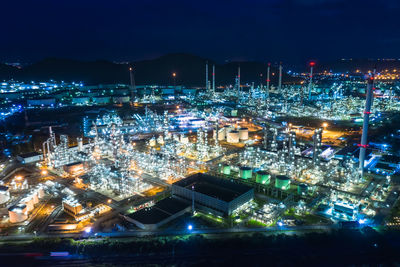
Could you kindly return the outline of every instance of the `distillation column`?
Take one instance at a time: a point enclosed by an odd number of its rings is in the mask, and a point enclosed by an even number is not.
[[[369,119],[371,112],[371,108],[373,100],[374,75],[373,75],[367,79],[366,100],[364,113],[363,124],[361,142],[359,145],[360,146],[359,163],[359,168],[361,176],[363,175],[364,171],[364,163],[365,159],[366,149],[368,146],[367,142],[368,132]]]

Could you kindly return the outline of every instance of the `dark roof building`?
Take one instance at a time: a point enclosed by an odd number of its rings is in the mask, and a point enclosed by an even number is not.
[[[126,220],[133,223],[141,229],[152,230],[156,229],[174,219],[182,215],[186,212],[190,212],[190,205],[177,199],[169,197],[158,202],[153,206],[148,208],[145,208],[131,214],[123,215]]]
[[[254,198],[254,188],[232,181],[215,177],[207,174],[198,173],[181,180],[172,185],[172,193],[174,197],[190,202],[194,199],[195,207],[223,215],[229,215],[237,208]]]

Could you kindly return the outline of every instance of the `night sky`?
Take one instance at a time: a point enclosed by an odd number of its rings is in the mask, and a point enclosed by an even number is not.
[[[345,57],[360,58],[400,58],[400,0],[394,0],[252,0],[177,1],[155,0],[67,0],[2,0],[0,22],[0,61],[11,61],[32,62],[48,57],[59,57],[89,60],[102,59],[122,61],[148,59],[169,53],[184,52],[222,61],[227,60],[282,60],[295,63],[310,59],[329,60]]]

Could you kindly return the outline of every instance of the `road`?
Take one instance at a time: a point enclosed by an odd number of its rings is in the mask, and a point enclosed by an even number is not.
[[[113,238],[143,237],[150,236],[176,236],[192,234],[227,234],[248,233],[252,233],[256,232],[265,233],[290,232],[299,232],[322,231],[329,231],[335,229],[339,229],[339,225],[311,225],[309,226],[291,226],[255,228],[238,227],[219,229],[211,228],[213,229],[194,229],[190,231],[186,229],[178,230],[156,230],[152,231],[144,230],[135,230],[120,232],[100,232],[88,234],[84,233],[74,233],[52,234],[38,234],[36,235],[28,233],[15,235],[3,236],[0,237],[0,242],[10,241],[27,240],[37,237],[48,238],[56,237],[65,238],[72,238],[93,237],[99,239],[104,237]]]

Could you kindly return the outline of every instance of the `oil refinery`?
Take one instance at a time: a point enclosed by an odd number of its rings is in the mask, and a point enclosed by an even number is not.
[[[339,74],[315,71],[318,66],[312,62],[308,73],[287,72],[283,63],[266,65],[266,82],[242,84],[241,73],[245,69],[239,65],[231,86],[218,85],[218,68],[205,61],[205,87],[189,88],[174,85],[166,88],[154,86],[136,86],[134,67],[129,70],[131,85],[116,85],[127,97],[104,107],[87,103],[91,108],[79,115],[78,131],[71,131],[56,124],[40,128],[41,137],[36,139],[35,150],[18,156],[15,161],[10,160],[2,165],[3,178],[0,187],[0,204],[3,209],[1,227],[8,233],[63,234],[101,233],[116,231],[128,235],[131,231],[150,230],[156,233],[168,227],[178,227],[184,219],[195,221],[200,228],[211,223],[212,227],[247,229],[258,227],[269,229],[287,227],[294,230],[301,225],[322,226],[334,229],[349,221],[376,227],[394,225],[393,218],[385,216],[394,206],[397,200],[397,179],[400,165],[400,157],[385,139],[398,137],[377,134],[387,121],[396,118],[400,109],[398,80],[385,80],[380,72],[372,71],[363,76],[355,74],[350,77]],[[284,78],[290,75],[296,82],[286,82]],[[4,89],[18,87],[4,82]],[[269,79],[273,75],[278,75],[276,84]],[[80,91],[85,92],[84,85],[78,85]],[[58,113],[58,107],[49,107]]]

